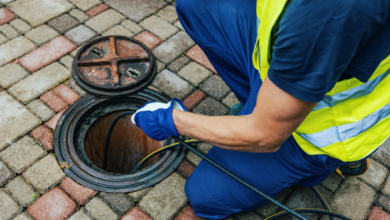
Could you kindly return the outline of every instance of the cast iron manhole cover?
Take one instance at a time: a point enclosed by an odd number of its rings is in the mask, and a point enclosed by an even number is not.
[[[95,95],[103,97],[111,97],[127,95],[140,90],[151,83],[155,75],[155,62],[151,51],[142,43],[134,39],[122,36],[105,36],[93,40],[82,47],[78,52],[74,59],[72,69],[72,73],[75,80],[82,88]]]

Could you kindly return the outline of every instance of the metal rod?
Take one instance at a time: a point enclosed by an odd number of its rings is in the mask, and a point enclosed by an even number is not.
[[[261,196],[272,202],[278,206],[285,210],[291,214],[302,220],[309,220],[295,211],[282,204],[270,196],[262,192],[250,184],[240,178],[214,161],[209,158],[198,151],[191,146],[186,143],[181,139],[177,137],[172,136],[172,138],[203,159],[215,167],[231,177],[255,192]]]

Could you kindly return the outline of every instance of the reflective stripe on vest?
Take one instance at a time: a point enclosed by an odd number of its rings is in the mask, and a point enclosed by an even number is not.
[[[368,82],[364,83],[354,78],[349,79],[337,82],[333,89],[327,93],[325,97],[313,110],[293,134],[294,138],[302,149],[310,155],[325,154],[346,162],[359,160],[366,157],[378,148],[390,135],[390,55],[383,60],[374,72]],[[257,0],[257,13],[260,23],[258,26],[258,38],[253,55],[253,61],[255,68],[259,70],[262,79],[265,80],[269,67],[269,62],[268,58],[270,54],[271,34],[272,29],[283,10],[288,0]]]

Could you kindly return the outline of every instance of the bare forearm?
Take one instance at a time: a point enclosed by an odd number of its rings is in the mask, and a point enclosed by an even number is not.
[[[225,149],[250,152],[274,152],[279,146],[267,143],[266,132],[261,132],[251,119],[251,115],[241,116],[221,116],[213,117],[201,115],[175,110],[173,112],[174,123],[177,129],[183,135],[199,139]]]

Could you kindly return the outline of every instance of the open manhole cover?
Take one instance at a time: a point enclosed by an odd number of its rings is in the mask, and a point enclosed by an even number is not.
[[[159,142],[151,139],[140,129],[131,122],[131,115],[121,118],[116,125],[110,140],[110,148],[107,155],[107,169],[103,168],[104,146],[109,128],[115,117],[121,113],[127,111],[134,112],[148,101],[168,102],[170,98],[154,90],[144,88],[152,81],[155,74],[155,62],[152,55],[146,46],[139,42],[129,38],[118,36],[108,36],[96,39],[82,47],[77,54],[73,63],[73,75],[77,83],[84,89],[92,94],[81,99],[73,105],[66,111],[58,124],[55,134],[54,143],[55,152],[59,162],[67,162],[71,168],[63,170],[67,175],[79,183],[95,190],[109,192],[133,192],[149,187],[161,181],[175,171],[185,156],[186,150],[182,148],[177,148],[165,152],[152,158],[142,169],[135,173],[130,174],[134,167],[145,157],[156,150],[174,142],[169,139],[163,142]]]
[[[82,47],[78,52],[73,61],[72,73],[75,80],[80,86],[95,95],[107,97],[122,96],[138,91],[151,83],[156,73],[156,67],[153,55],[147,47],[137,40],[121,36],[107,36],[96,39]]]

